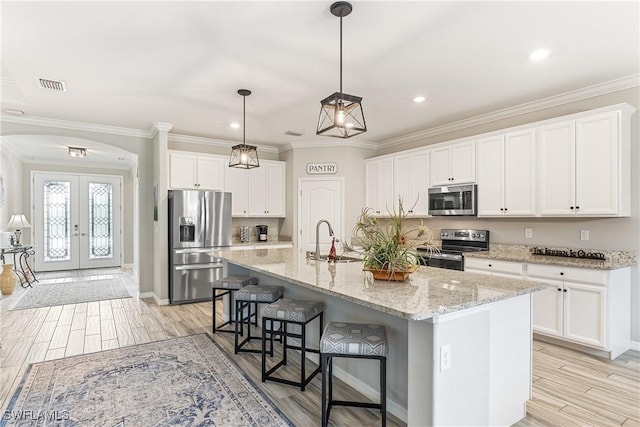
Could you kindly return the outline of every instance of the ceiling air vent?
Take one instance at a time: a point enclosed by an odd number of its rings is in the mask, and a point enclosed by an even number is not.
[[[285,135],[298,137],[303,135],[303,133],[295,131],[289,130],[285,132]]]
[[[48,79],[38,78],[39,86],[40,88],[61,92],[67,92],[66,83],[63,81],[52,80]]]

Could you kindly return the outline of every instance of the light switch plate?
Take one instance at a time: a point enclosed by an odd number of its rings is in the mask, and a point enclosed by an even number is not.
[[[589,230],[581,230],[580,235],[580,239],[583,241],[588,241],[589,239]]]
[[[533,229],[530,227],[526,227],[525,230],[525,238],[532,238],[533,236]]]

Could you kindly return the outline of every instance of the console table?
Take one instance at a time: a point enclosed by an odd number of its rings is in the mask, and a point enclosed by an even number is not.
[[[29,264],[29,260],[30,256],[35,255],[35,251],[32,246],[12,246],[8,247],[0,247],[0,258],[5,265],[5,255],[13,255],[13,259],[14,271],[18,277],[20,284],[23,288],[32,287],[31,284],[38,281],[34,273]]]

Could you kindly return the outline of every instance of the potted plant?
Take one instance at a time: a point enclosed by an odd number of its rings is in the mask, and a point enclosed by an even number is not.
[[[372,271],[374,278],[403,281],[418,267],[418,258],[415,252],[415,246],[423,246],[428,252],[437,252],[438,248],[433,241],[431,231],[425,227],[422,221],[417,225],[413,227],[408,226],[406,221],[411,215],[403,208],[403,200],[399,197],[397,210],[389,211],[389,218],[379,218],[373,216],[373,209],[364,207],[354,227],[354,236],[362,247],[363,263],[364,270]]]

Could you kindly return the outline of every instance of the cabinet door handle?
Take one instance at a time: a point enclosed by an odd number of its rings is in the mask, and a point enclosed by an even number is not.
[[[501,211],[504,211],[504,208],[500,208]]]
[[[508,209],[509,208],[504,208],[505,213]]]
[[[576,209],[580,209],[580,207],[578,206],[576,206]]]
[[[570,209],[573,210],[574,208],[575,207],[571,206]]]
[[[488,264],[488,267],[492,267],[492,264]]]
[[[564,289],[563,292],[567,292],[567,289]]]
[[[564,276],[564,272],[560,272],[561,277],[563,274]]]
[[[558,291],[562,291],[562,288],[557,288]]]

